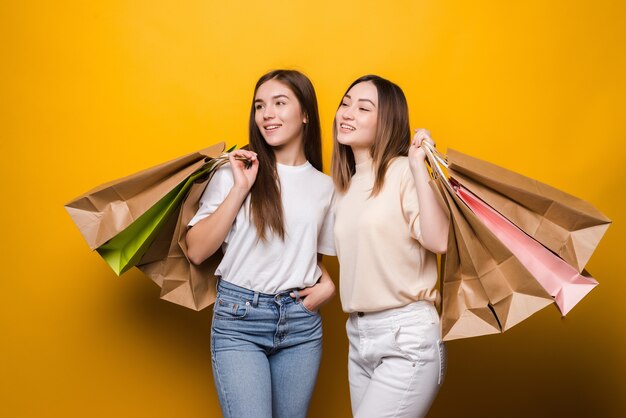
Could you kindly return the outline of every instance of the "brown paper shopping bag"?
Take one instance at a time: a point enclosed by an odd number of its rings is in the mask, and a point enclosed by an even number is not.
[[[454,192],[444,188],[451,215],[451,227],[450,238],[443,271],[443,298],[442,329],[444,340],[449,340],[503,332],[527,318],[536,312],[553,303],[552,298],[518,260],[481,222],[459,199]]]
[[[554,302],[550,296],[521,263],[476,216],[462,201],[457,195],[451,183],[439,168],[436,160],[431,152],[427,152],[430,164],[434,169],[437,188],[445,201],[450,215],[450,228],[447,253],[444,258],[442,273],[442,333],[444,341],[503,332]]]
[[[209,159],[217,157],[222,154],[225,146],[223,142],[210,147],[117,180],[99,186],[78,197],[67,203],[65,207],[82,234],[91,249],[96,249],[122,231],[158,202],[163,197],[205,164]]]
[[[171,222],[163,229],[149,250],[144,256],[137,267],[161,287],[161,298],[197,311],[201,310],[213,303],[216,295],[216,279],[214,273],[222,257],[222,253],[219,249],[215,254],[200,265],[195,265],[188,260],[186,241],[187,225],[198,210],[200,199],[213,174],[218,169],[216,168],[193,184],[176,216],[173,216]]]
[[[604,215],[589,203],[550,186],[493,164],[450,149],[447,154],[448,167],[450,175],[458,180],[473,193],[533,238],[555,253],[568,263],[581,272],[609,226],[611,221]]]

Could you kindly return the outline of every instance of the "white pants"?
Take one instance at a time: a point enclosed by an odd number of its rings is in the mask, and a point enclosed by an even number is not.
[[[445,347],[442,341],[438,314],[436,308],[430,302],[420,301],[402,307],[371,313],[351,313],[347,323],[347,331],[349,342],[349,359],[348,368],[352,409],[353,414],[356,418],[415,417],[425,417],[439,390],[445,374],[446,356]]]

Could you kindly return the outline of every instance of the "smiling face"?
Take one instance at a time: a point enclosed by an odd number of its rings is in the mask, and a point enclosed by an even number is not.
[[[345,95],[336,113],[335,121],[337,136],[337,140],[340,144],[356,148],[370,148],[374,143],[376,136],[378,120],[378,92],[376,86],[370,81],[366,81],[354,85]]]
[[[295,141],[302,142],[303,132],[303,124],[306,123],[306,117],[303,113],[299,102],[292,90],[284,84],[274,79],[271,79],[264,83],[257,89],[254,100],[255,116],[255,122],[267,144],[273,147],[280,147],[291,144]]]

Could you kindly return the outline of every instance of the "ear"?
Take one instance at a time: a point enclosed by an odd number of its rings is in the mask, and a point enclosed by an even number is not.
[[[308,122],[308,115],[304,114],[303,120],[303,124],[307,124]]]

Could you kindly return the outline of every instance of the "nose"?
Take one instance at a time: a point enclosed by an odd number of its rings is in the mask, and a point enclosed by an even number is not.
[[[265,107],[264,110],[263,116],[264,120],[269,120],[275,117],[274,112],[273,106],[269,105]]]
[[[342,109],[340,109],[341,115],[340,113],[341,119],[350,120],[354,119],[353,112],[353,110],[351,106],[347,106]]]

